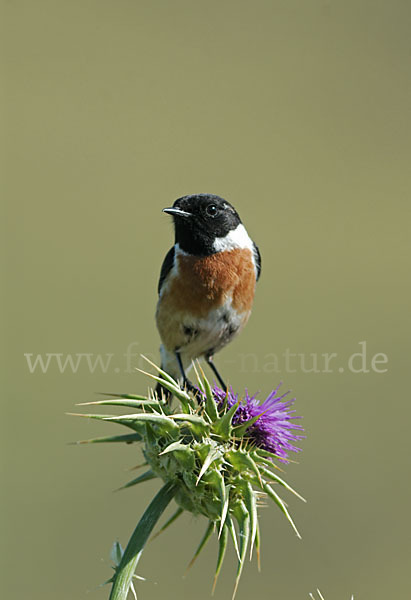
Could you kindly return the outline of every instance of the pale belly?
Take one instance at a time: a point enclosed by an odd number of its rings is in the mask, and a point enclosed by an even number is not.
[[[189,317],[186,313],[180,327],[181,327],[185,339],[179,350],[189,358],[194,358],[204,355],[211,355],[217,352],[232,340],[235,335],[238,334],[247,321],[250,313],[238,313],[232,308],[230,300],[224,305],[217,309],[213,309],[206,318]]]
[[[162,360],[162,367],[174,377],[180,380],[180,372],[176,358],[175,351],[179,352],[185,370],[189,370],[194,360],[203,357],[212,356],[230,342],[241,330],[246,323],[250,315],[250,311],[239,314],[232,308],[230,300],[220,308],[212,310],[206,318],[200,318],[184,314],[173,314],[167,322],[162,325],[166,327],[162,332],[163,343],[160,349]]]

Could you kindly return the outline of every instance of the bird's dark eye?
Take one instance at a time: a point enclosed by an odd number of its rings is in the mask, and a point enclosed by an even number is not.
[[[209,204],[206,208],[206,212],[208,216],[213,217],[214,217],[217,215],[218,211],[218,209],[216,205],[214,204]]]

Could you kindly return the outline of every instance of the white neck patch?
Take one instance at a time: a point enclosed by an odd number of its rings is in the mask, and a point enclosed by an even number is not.
[[[175,252],[175,256],[180,256],[178,255],[185,256],[189,256],[189,254],[183,250],[181,248],[179,244],[177,242],[174,246]]]
[[[246,230],[244,226],[241,223],[236,229],[232,230],[224,237],[217,238],[214,240],[213,249],[216,252],[223,251],[227,251],[237,249],[248,249],[253,252],[254,248],[253,243]]]

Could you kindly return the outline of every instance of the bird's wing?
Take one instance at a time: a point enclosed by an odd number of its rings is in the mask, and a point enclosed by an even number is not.
[[[175,251],[174,245],[167,253],[163,262],[161,269],[158,285],[158,294],[160,294],[163,284],[167,276],[173,267],[174,263]]]
[[[261,255],[258,247],[253,241],[253,251],[256,268],[257,272],[256,277],[257,282],[259,278],[261,273]]]

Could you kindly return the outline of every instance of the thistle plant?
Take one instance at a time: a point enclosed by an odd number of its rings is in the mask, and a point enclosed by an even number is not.
[[[87,440],[81,443],[141,443],[147,471],[123,486],[127,488],[157,478],[162,479],[163,485],[144,513],[132,535],[126,548],[118,557],[109,600],[125,600],[133,586],[133,576],[143,549],[156,523],[173,498],[178,507],[159,532],[164,531],[185,511],[207,518],[206,530],[189,566],[194,562],[214,532],[218,535],[219,545],[213,591],[224,560],[229,538],[231,538],[238,561],[233,597],[235,596],[247,554],[252,557],[254,547],[260,566],[260,531],[258,519],[258,507],[267,499],[273,500],[298,537],[301,537],[279,492],[280,488],[304,500],[280,475],[282,469],[274,461],[288,462],[288,451],[298,451],[293,443],[302,438],[292,430],[302,430],[301,426],[291,422],[296,418],[291,408],[293,400],[285,400],[286,394],[280,395],[278,386],[262,404],[246,392],[243,398],[231,391],[212,387],[199,366],[197,371],[198,391],[187,391],[165,372],[157,368],[158,375],[147,374],[172,393],[179,407],[174,408],[163,398],[151,391],[145,396],[130,394],[112,394],[109,398],[84,404],[118,406],[132,409],[127,415],[89,414],[82,416],[123,425],[130,431],[126,434]]]

